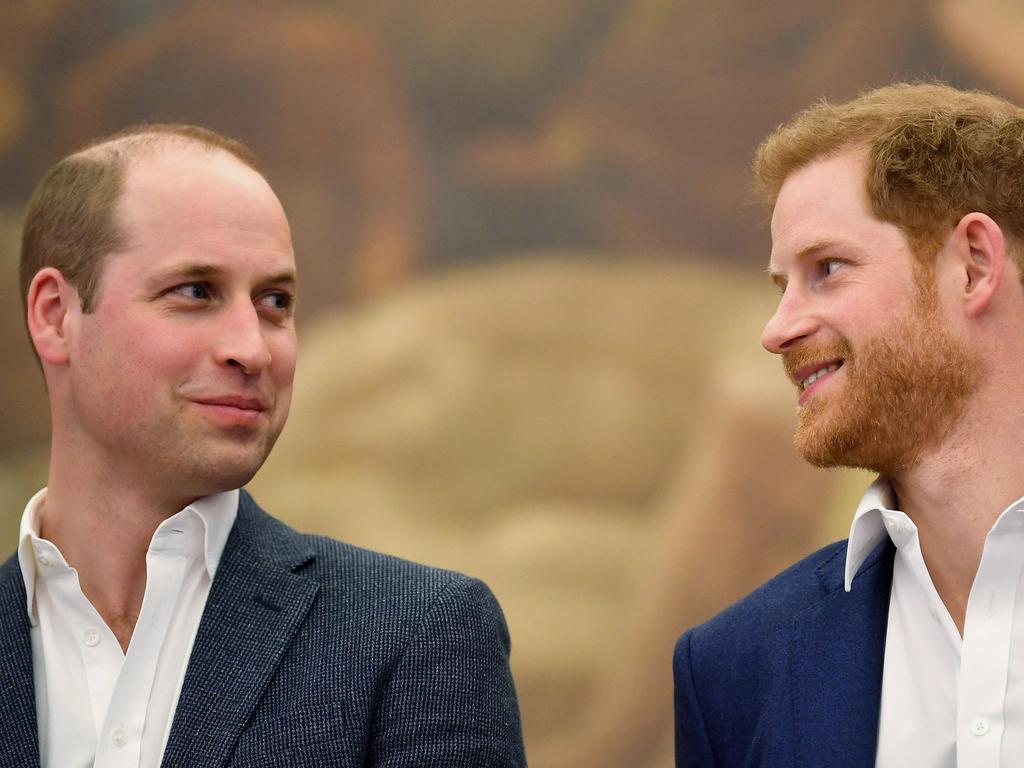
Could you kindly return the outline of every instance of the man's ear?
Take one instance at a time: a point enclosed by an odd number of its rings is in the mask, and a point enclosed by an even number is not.
[[[66,364],[68,357],[67,328],[68,313],[72,305],[78,306],[77,291],[57,268],[47,267],[37,272],[30,284],[27,296],[27,319],[28,331],[40,360],[43,364],[58,365]]]
[[[1001,229],[995,221],[985,214],[978,212],[966,214],[959,222],[950,237],[951,257],[957,270],[959,298],[968,316],[976,317],[986,310],[1003,282],[1007,259],[1004,236]]]

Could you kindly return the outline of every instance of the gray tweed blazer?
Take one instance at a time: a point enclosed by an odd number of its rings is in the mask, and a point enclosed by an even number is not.
[[[516,696],[508,664],[509,637],[500,607],[484,583],[455,573],[421,566],[322,537],[300,534],[264,513],[243,490],[236,521],[211,588],[190,659],[163,760],[162,766],[298,766],[398,768],[509,768],[526,765]],[[30,768],[39,765],[31,644],[23,581],[15,555],[0,568],[0,767]]]

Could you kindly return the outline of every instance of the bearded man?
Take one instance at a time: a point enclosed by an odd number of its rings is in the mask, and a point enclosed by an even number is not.
[[[754,173],[772,209],[770,275],[780,292],[778,309],[765,328],[761,343],[780,358],[797,391],[796,448],[813,465],[860,467],[879,473],[854,514],[850,538],[811,555],[704,625],[681,636],[675,655],[677,766],[866,766],[943,768],[1017,765],[1024,749],[1024,451],[1024,111],[1000,98],[934,83],[887,86],[840,105],[819,102],[773,133],[758,150]]]
[[[46,381],[53,426],[48,483],[24,509],[18,551],[0,570],[0,766],[349,766],[378,767],[525,766],[517,703],[508,665],[509,636],[498,604],[482,582],[295,531],[267,515],[242,488],[265,460],[288,416],[298,346],[294,321],[297,275],[288,221],[251,152],[236,141],[194,126],[148,125],[104,139],[60,161],[46,174],[29,204],[24,227],[20,272],[29,333]]]

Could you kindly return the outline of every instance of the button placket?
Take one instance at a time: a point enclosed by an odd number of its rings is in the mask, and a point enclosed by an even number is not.
[[[119,725],[112,729],[111,734],[111,742],[115,747],[122,748],[128,744],[128,734],[125,728]]]
[[[1020,580],[1022,563],[1019,553],[1024,547],[1024,536],[1017,526],[996,524],[987,536],[981,559],[969,597],[963,633],[958,709],[967,716],[960,723],[961,741],[957,744],[958,765],[999,765],[1001,747],[1008,725],[1003,716],[1010,667],[1014,620],[1015,591]]]

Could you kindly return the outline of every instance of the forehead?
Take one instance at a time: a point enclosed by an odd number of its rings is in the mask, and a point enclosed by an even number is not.
[[[782,185],[773,212],[771,225],[772,247],[769,272],[783,272],[803,254],[830,246],[865,249],[894,244],[892,237],[902,241],[902,234],[895,226],[878,220],[870,210],[865,186],[866,160],[861,151],[848,150],[815,160],[792,173]]]
[[[204,251],[271,256],[293,261],[291,237],[284,211],[270,187],[262,176],[223,150],[183,146],[172,146],[145,153],[127,164],[115,215],[129,251],[143,248],[150,253]]]

